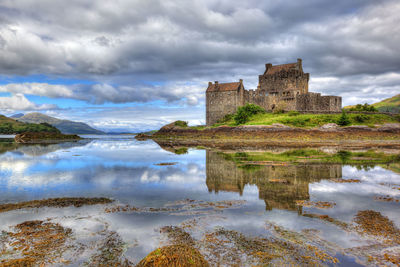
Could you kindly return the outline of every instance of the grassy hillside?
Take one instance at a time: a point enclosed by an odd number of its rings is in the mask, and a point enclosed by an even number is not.
[[[50,116],[45,115],[40,113],[35,112],[33,113],[29,113],[23,116],[16,119],[23,122],[34,123],[46,123],[50,124],[58,129],[65,134],[105,134],[102,131],[95,129],[84,123],[58,119]]]
[[[400,113],[400,94],[397,95],[392,97],[384,100],[380,102],[373,104],[379,111],[384,112],[395,112]]]
[[[287,113],[279,114],[267,113],[262,114],[257,114],[250,117],[248,122],[247,122],[242,125],[271,125],[275,123],[280,123],[288,126],[299,127],[318,127],[328,123],[338,123],[341,114],[305,114]],[[350,125],[364,125],[373,126],[376,124],[393,123],[397,123],[400,121],[396,118],[392,117],[388,115],[378,114],[347,114],[350,121]],[[233,118],[222,123],[218,123],[213,126],[225,125],[232,126],[236,126],[235,122]]]
[[[400,94],[399,94],[389,98],[385,99],[379,102],[372,104],[379,112],[385,112],[400,113]],[[348,105],[350,106],[345,106],[344,109],[349,110],[356,107],[356,105]]]
[[[60,131],[56,128],[48,124],[42,124],[26,123],[18,121],[15,120],[2,115],[0,115],[0,134],[16,134],[26,132],[51,132],[56,133]]]

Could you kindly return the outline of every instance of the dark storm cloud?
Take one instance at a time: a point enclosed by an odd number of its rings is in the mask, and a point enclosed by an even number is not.
[[[383,98],[399,89],[396,85],[387,87],[385,83],[395,83],[397,78],[386,73],[400,73],[400,54],[397,47],[400,42],[400,2],[387,0],[291,1],[287,0],[234,2],[226,0],[186,1],[182,0],[110,1],[73,0],[69,1],[36,0],[5,0],[0,3],[0,72],[7,75],[43,74],[93,80],[99,83],[94,86],[69,86],[70,97],[98,104],[109,102],[119,103],[136,101],[143,102],[154,100],[185,101],[190,104],[201,103],[202,95],[206,82],[212,80],[229,81],[244,77],[247,87],[256,87],[257,75],[263,71],[264,63],[270,62],[276,64],[294,61],[299,57],[303,58],[304,70],[311,72],[313,91],[317,89],[329,94],[345,94],[351,91],[355,101],[365,100],[364,90],[377,90]],[[365,80],[374,83],[373,76],[386,81],[375,85],[365,84]],[[155,83],[166,83],[162,86],[146,86],[145,81]],[[338,87],[338,82],[332,83],[326,82],[328,78],[339,81],[342,87]],[[49,93],[40,94],[46,96],[55,91],[49,87]],[[385,94],[383,88],[389,88]]]

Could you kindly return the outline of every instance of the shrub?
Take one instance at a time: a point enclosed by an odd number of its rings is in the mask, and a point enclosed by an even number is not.
[[[288,116],[297,116],[301,114],[297,111],[289,111],[288,114]]]
[[[188,148],[184,147],[182,147],[174,150],[175,154],[180,155],[187,154],[188,152]]]
[[[175,121],[174,124],[176,126],[183,127],[187,127],[188,126],[188,122],[186,121],[185,121],[177,120],[179,121]]]
[[[355,121],[360,123],[364,122],[368,120],[368,116],[363,114],[357,114],[354,118]]]
[[[361,111],[372,112],[376,112],[378,111],[377,108],[372,105],[370,105],[367,103],[363,104],[362,106],[362,104],[358,104],[354,107],[350,108],[349,111]]]
[[[237,125],[246,123],[249,119],[252,116],[256,114],[263,113],[265,113],[265,110],[261,107],[254,104],[249,104],[249,103],[244,106],[240,107],[239,107],[234,117],[235,122]]]
[[[346,110],[342,110],[342,114],[339,119],[337,124],[341,126],[346,126],[350,124],[350,120],[346,112],[344,111]]]
[[[340,150],[342,151],[338,151],[336,155],[340,158],[343,163],[347,162],[350,158],[351,156],[351,152],[347,151]]]
[[[217,123],[224,123],[228,122],[232,120],[234,116],[234,114],[226,114],[223,118],[217,121]]]

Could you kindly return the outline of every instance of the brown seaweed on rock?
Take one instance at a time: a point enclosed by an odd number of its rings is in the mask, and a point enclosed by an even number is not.
[[[15,232],[3,232],[2,243],[7,244],[2,250],[0,256],[0,267],[15,266],[43,266],[56,263],[65,263],[62,257],[63,252],[67,249],[66,241],[71,237],[71,229],[62,227],[60,224],[41,221],[27,221],[15,226]],[[7,258],[7,255],[12,255],[12,258]],[[5,258],[1,258],[2,254]]]
[[[182,267],[207,267],[210,265],[208,263],[200,253],[198,250],[190,246],[180,244],[182,245],[171,245],[162,247],[155,250],[148,255],[137,264],[136,267],[148,267],[159,266]]]
[[[54,207],[58,207],[58,208],[71,206],[80,207],[84,205],[88,205],[107,204],[113,202],[113,200],[106,198],[88,198],[78,197],[76,198],[55,198],[39,200],[28,201],[26,202],[12,203],[0,204],[0,213],[9,211],[14,210],[31,208]]]
[[[355,217],[354,221],[357,223],[357,229],[360,233],[370,235],[376,236],[384,238],[391,243],[400,244],[400,229],[396,227],[394,223],[388,217],[384,216],[379,212],[371,210],[365,210],[363,211],[359,211]]]

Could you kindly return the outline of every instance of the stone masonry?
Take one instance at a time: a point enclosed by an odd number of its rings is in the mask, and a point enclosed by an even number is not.
[[[266,68],[263,74],[259,76],[259,84],[256,90],[247,90],[244,88],[243,81],[228,83],[210,82],[206,91],[206,124],[211,125],[215,123],[226,115],[235,113],[238,107],[245,105],[247,103],[252,103],[261,106],[267,111],[273,111],[276,109],[281,109],[287,111],[302,111],[319,112],[340,111],[342,107],[342,98],[338,96],[323,96],[319,93],[308,92],[309,73],[303,73],[302,60],[298,59],[296,63],[292,63],[274,66],[270,63],[266,64]]]

